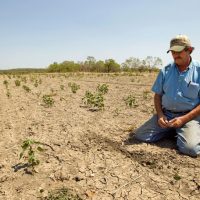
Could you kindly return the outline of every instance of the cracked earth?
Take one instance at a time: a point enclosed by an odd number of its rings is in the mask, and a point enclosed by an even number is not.
[[[195,200],[200,199],[200,158],[193,158],[180,154],[177,150],[174,138],[163,140],[155,144],[140,143],[131,138],[134,134],[134,130],[147,120],[154,113],[153,95],[150,91],[157,74],[153,73],[134,73],[129,75],[117,74],[79,74],[38,74],[22,75],[27,78],[18,88],[15,84],[15,80],[25,80],[20,76],[14,76],[0,75],[0,82],[1,95],[0,120],[1,139],[0,144],[0,200],[34,200],[48,197],[48,192],[65,187],[77,194],[83,199],[100,200],[135,200]],[[38,155],[40,162],[34,174],[26,173],[23,160],[18,160],[22,142],[28,138],[50,145],[46,150]],[[92,111],[82,104],[82,100],[87,90],[94,91],[99,84],[108,84],[108,93],[104,95],[104,110]],[[52,107],[43,107],[42,95],[54,93],[53,97],[55,102]],[[124,98],[132,94],[135,98],[135,105],[131,108],[126,105]],[[80,85],[80,89],[73,94],[68,86],[69,81]],[[27,85],[32,91],[26,92],[21,86]],[[40,84],[36,88],[32,80],[40,80]],[[6,80],[9,82],[7,87],[2,83]],[[15,170],[18,165],[23,166]],[[9,89],[10,96],[6,95]],[[62,84],[64,88],[60,89]]]

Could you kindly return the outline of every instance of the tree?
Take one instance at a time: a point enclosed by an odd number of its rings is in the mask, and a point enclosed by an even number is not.
[[[86,61],[84,63],[85,66],[84,67],[86,71],[95,71],[95,69],[96,59],[92,56],[88,56]]]
[[[52,65],[51,63],[47,69],[49,72],[56,72],[58,70],[59,64],[56,62],[55,61]]]
[[[111,72],[119,72],[120,70],[120,65],[117,63],[116,63],[114,59],[107,59],[105,62],[105,70],[107,71],[104,71],[108,73]]]
[[[80,65],[78,63],[74,63],[74,61],[65,61],[61,63],[60,66],[60,71],[65,72],[73,72],[81,70],[80,69]]]
[[[131,57],[128,59],[126,59],[124,63],[122,63],[123,72],[124,71],[131,71],[137,68],[141,67],[141,60],[137,58]]]
[[[160,68],[162,65],[162,60],[158,57],[147,56],[145,60],[145,63],[146,67],[151,68]]]
[[[96,72],[104,72],[105,66],[105,65],[104,61],[103,61],[100,60],[96,62],[95,66]]]

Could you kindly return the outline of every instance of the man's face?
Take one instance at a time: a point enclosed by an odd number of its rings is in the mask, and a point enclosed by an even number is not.
[[[189,60],[190,60],[190,52],[191,51],[187,50],[184,49],[183,51],[179,52],[171,51],[174,61],[178,66],[183,66],[187,65]]]

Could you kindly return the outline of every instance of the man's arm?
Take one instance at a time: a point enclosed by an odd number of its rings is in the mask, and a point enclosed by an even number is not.
[[[158,94],[155,93],[154,98],[154,104],[156,111],[156,112],[158,116],[159,117],[164,115],[162,109],[162,96]]]
[[[192,110],[190,112],[183,116],[184,120],[185,124],[186,123],[192,120],[200,115],[200,105],[197,106]]]
[[[177,128],[182,126],[188,122],[192,120],[200,115],[200,105],[197,106],[192,110],[188,113],[184,115],[173,119],[169,121],[169,125],[170,127],[174,127]]]
[[[166,117],[163,112],[162,107],[162,95],[156,94],[155,92],[154,99],[154,104],[156,111],[156,112],[158,116],[158,122],[159,126],[161,126],[163,128],[168,128],[168,121]]]

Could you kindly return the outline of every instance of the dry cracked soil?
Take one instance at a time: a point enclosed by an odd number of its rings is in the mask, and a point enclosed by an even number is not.
[[[105,74],[98,74],[70,73],[66,74],[0,75],[0,86],[1,92],[0,105],[0,128],[1,132],[0,149],[0,200],[25,200],[48,199],[51,192],[67,187],[73,194],[77,194],[81,199],[100,200],[150,200],[200,200],[200,158],[192,158],[181,154],[177,151],[175,138],[163,140],[154,144],[139,143],[133,139],[134,130],[147,120],[154,113],[153,98],[151,86],[156,77],[157,73]],[[37,157],[40,161],[39,165],[35,166],[35,172],[27,163],[27,155],[19,160],[19,155],[22,149],[21,144],[27,139],[41,142],[45,151],[41,152],[35,151]],[[96,92],[97,85],[107,84],[109,90],[104,96],[104,109],[100,110],[87,107],[83,102],[86,91]],[[54,100],[52,107],[43,101],[44,95],[48,95]],[[75,83],[80,86],[76,93],[72,93],[69,83]],[[132,107],[126,105],[125,98],[132,96]],[[18,80],[21,86],[16,86]],[[25,88],[29,87],[30,91]]]

